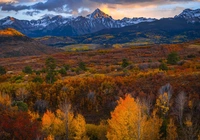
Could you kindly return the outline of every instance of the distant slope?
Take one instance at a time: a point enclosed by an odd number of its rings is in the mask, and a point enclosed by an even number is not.
[[[7,28],[6,30],[0,30],[0,37],[4,37],[15,36],[22,36],[20,37],[25,36],[23,34],[16,30],[11,28]]]
[[[0,57],[10,57],[27,56],[38,55],[47,54],[51,54],[56,52],[60,52],[61,50],[48,47],[26,36],[14,29],[8,28],[9,29],[1,30],[0,31]]]
[[[141,23],[136,25],[124,27],[125,28],[119,28],[102,30],[98,32],[91,34],[73,38],[76,39],[78,42],[88,44],[88,43],[97,44],[114,44],[118,43],[137,42],[146,42],[150,44],[155,44],[155,43],[159,44],[166,43],[178,43],[196,39],[200,37],[200,22],[192,23],[187,22],[185,19],[181,18],[167,18],[148,23]]]
[[[73,44],[77,43],[75,40],[69,37],[63,37],[49,36],[44,36],[46,37],[35,38],[35,40],[45,45],[51,46],[54,47],[64,47],[64,46]]]

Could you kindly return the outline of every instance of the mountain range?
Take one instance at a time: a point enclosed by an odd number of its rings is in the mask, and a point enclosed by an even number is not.
[[[51,36],[75,36],[93,33],[97,31],[99,31],[103,29],[114,28],[119,28],[123,27],[137,24],[143,22],[151,22],[157,20],[153,18],[124,18],[121,20],[116,20],[114,19],[110,16],[106,14],[99,9],[97,9],[92,13],[90,14],[85,17],[81,16],[76,17],[65,18],[59,15],[57,16],[51,17],[47,16],[41,19],[28,21],[29,20],[20,20],[13,17],[7,17],[0,20],[0,28],[3,29],[10,27],[8,28],[13,28],[17,30],[30,37],[38,37],[50,35]]]
[[[136,45],[157,44],[163,44],[179,43],[197,39],[200,38],[200,9],[193,10],[189,9],[185,9],[182,13],[172,18],[164,18],[150,22],[143,22],[136,24],[119,28],[114,28],[104,29],[93,33],[75,37],[72,38],[75,40],[79,43],[90,44],[105,44],[103,45],[121,44],[128,43],[132,45]]]
[[[116,20],[111,17],[103,12],[99,9],[96,9],[94,12],[86,16],[82,16],[66,18],[61,16],[57,16],[51,17],[47,16],[41,19],[28,21],[29,20],[21,20],[11,17],[7,17],[0,20],[0,29],[10,28],[14,28],[25,35],[29,37],[43,37],[41,38],[37,38],[36,40],[46,45],[55,46],[61,47],[70,44],[82,43],[87,44],[111,44],[133,42],[138,43],[142,42],[155,44],[156,43],[176,43],[183,42],[200,38],[200,9],[193,10],[189,9],[186,9],[181,13],[172,18],[164,18],[160,19],[148,18],[124,18],[120,20]]]

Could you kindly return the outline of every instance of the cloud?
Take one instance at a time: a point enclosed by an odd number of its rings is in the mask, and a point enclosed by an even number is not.
[[[92,7],[104,4],[115,4],[119,5],[136,4],[140,5],[147,4],[153,4],[166,3],[183,2],[200,1],[198,0],[158,0],[134,0],[48,0],[44,2],[43,1],[45,0],[1,0],[0,3],[0,7],[2,7],[2,10],[7,11],[17,11],[29,9],[40,10],[56,11],[61,12],[61,11],[66,12],[70,12],[76,10],[76,11],[80,8],[82,7],[87,8],[92,8]],[[36,2],[35,4],[28,6],[22,4],[20,4],[24,2]],[[18,3],[18,5],[15,4]]]
[[[160,1],[156,0],[90,0],[98,3],[111,4],[137,4],[141,3],[139,4],[146,3],[163,3],[178,2],[187,2],[196,1],[200,1],[198,0],[158,0]]]
[[[59,9],[59,8],[63,9],[66,4],[66,1],[64,0],[48,0],[48,1],[44,3],[42,2],[36,3],[36,4],[31,6],[32,9],[45,10],[53,11]]]
[[[20,3],[27,2],[25,3],[30,2],[34,2],[43,1],[41,0],[0,0],[0,4],[4,4],[13,3]]]
[[[13,3],[17,1],[15,0],[1,0],[0,3],[0,4],[4,3],[2,4],[7,3]]]
[[[58,13],[62,13],[74,15],[86,15],[101,5],[101,4],[95,2],[90,0],[48,0],[44,2],[41,1],[43,0],[35,0],[35,1],[38,1],[33,3],[35,4],[29,5],[31,4],[27,5],[21,3],[25,1],[26,0],[17,0],[16,3],[18,4],[9,2],[10,3],[0,3],[0,7],[1,11],[13,11],[18,12],[24,10],[32,10],[41,11],[45,10]],[[81,9],[90,9],[88,10],[79,10]],[[27,0],[30,2],[34,0]],[[30,13],[29,13],[27,14],[32,14]]]
[[[40,14],[38,13],[42,13],[39,11],[29,11],[22,13],[29,16],[34,16]]]
[[[2,7],[1,10],[4,11],[16,11],[16,12],[21,10],[30,9],[30,7],[25,5],[21,5],[15,6],[14,5],[9,3],[10,4],[0,4],[0,7]]]
[[[0,3],[1,10],[6,11],[17,11],[30,9],[39,10],[57,11],[70,12],[73,10],[78,10],[83,4],[84,6],[84,2],[88,0],[48,0],[45,2],[39,2],[35,4],[29,6],[25,5],[17,5],[13,2],[18,2],[18,3],[26,1],[24,0],[13,1],[9,0],[4,0],[4,1]],[[30,3],[31,0],[29,0]]]
[[[14,11],[16,12],[24,10],[28,10],[31,12],[25,12],[26,15],[30,15],[30,16],[38,14],[38,13],[33,11],[48,11],[57,13],[62,14],[62,13],[74,15],[86,15],[89,13],[91,13],[94,9],[99,8],[108,14],[115,15],[119,17],[126,16],[126,14],[136,14],[132,12],[139,12],[134,9],[139,9],[140,12],[148,15],[146,8],[153,9],[153,8],[157,9],[158,6],[168,4],[168,5],[173,4],[180,3],[182,4],[190,2],[200,2],[200,0],[0,0],[0,7],[1,11]],[[27,2],[29,2],[28,6]],[[26,4],[23,3],[26,2]],[[143,9],[145,10],[140,10]]]

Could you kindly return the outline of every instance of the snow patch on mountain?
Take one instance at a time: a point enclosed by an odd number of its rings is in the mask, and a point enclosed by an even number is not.
[[[178,15],[175,16],[175,18],[182,18],[188,21],[189,22],[193,23],[198,22],[200,22],[200,9],[193,10],[191,9],[185,9],[183,12]]]
[[[41,19],[28,21],[29,20],[21,20],[15,19],[11,17],[3,18],[5,19],[0,20],[0,26],[2,26],[2,28],[7,27],[14,28],[18,30],[27,35],[29,35],[36,34],[37,37],[37,33],[40,30],[40,34],[51,35],[50,33],[53,33],[52,30],[56,30],[59,32],[65,32],[69,30],[69,29],[76,35],[81,35],[95,32],[103,29],[110,28],[119,28],[132,25],[138,24],[142,22],[152,22],[158,19],[144,18],[125,18],[121,20],[116,20],[114,19],[110,16],[106,14],[99,9],[97,9],[92,13],[90,14],[85,17],[81,16],[75,17],[68,17],[68,18],[60,16],[60,15],[52,17],[48,16],[46,16]]]

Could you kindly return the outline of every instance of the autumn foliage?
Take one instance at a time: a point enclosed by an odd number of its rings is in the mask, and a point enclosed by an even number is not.
[[[19,110],[15,107],[11,107],[10,101],[8,96],[3,97],[1,94],[0,99],[0,135],[1,139],[8,139],[25,140],[23,139],[30,140],[35,139],[40,136],[40,124],[37,120],[33,119],[32,118],[27,112],[17,111]],[[2,101],[3,100],[5,101]]]
[[[137,139],[144,140],[153,140],[200,139],[200,131],[199,127],[200,121],[200,96],[199,92],[200,82],[200,54],[197,48],[191,48],[185,44],[175,44],[173,45],[164,45],[141,47],[135,47],[100,50],[96,50],[85,52],[71,52],[55,54],[50,57],[48,56],[23,57],[14,59],[10,58],[0,59],[0,65],[4,66],[8,72],[0,75],[0,139],[33,139],[60,140],[64,139],[75,140],[85,140],[89,139],[94,140],[121,140],[133,140]],[[167,56],[172,52],[177,52],[181,61],[174,64],[167,63]],[[31,72],[21,72],[30,61]],[[161,64],[165,64],[164,68]]]
[[[121,98],[118,103],[118,105],[115,109],[113,113],[111,113],[111,119],[107,121],[109,125],[108,129],[107,138],[110,140],[114,140],[116,139],[121,140],[128,139],[126,140],[147,139],[159,139],[159,132],[162,122],[161,118],[160,120],[154,113],[151,117],[146,114],[142,104],[137,100],[136,101],[129,95],[127,95],[124,100]]]

